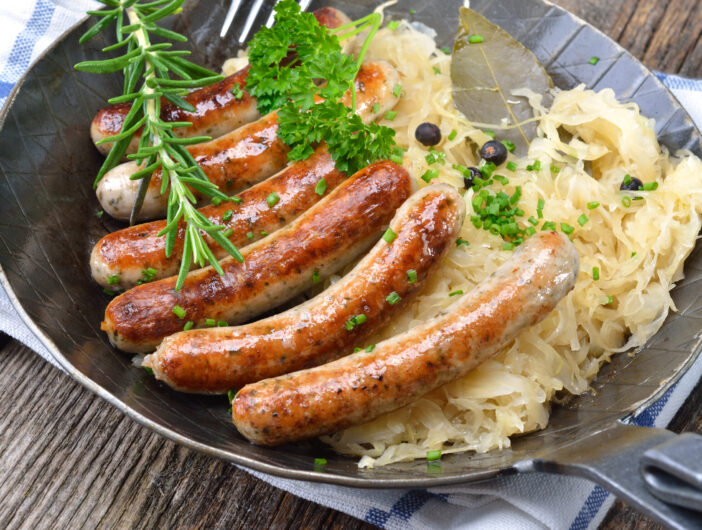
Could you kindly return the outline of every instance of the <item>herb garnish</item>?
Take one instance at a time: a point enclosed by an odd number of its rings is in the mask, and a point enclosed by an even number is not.
[[[247,90],[257,98],[259,111],[263,114],[278,108],[279,138],[292,148],[288,155],[289,160],[305,160],[311,155],[316,144],[324,140],[338,170],[352,174],[376,160],[391,158],[394,146],[394,130],[374,123],[366,125],[356,113],[356,98],[354,82],[371,40],[379,28],[382,16],[378,13],[373,13],[356,21],[331,30],[320,26],[313,14],[300,12],[300,6],[293,0],[283,0],[275,6],[275,25],[270,28],[263,27],[250,42],[249,59],[251,67],[247,79]],[[342,52],[340,42],[367,30],[368,34],[356,58]],[[351,107],[346,106],[340,99],[350,89],[352,98]],[[287,60],[294,51],[294,61]]]
[[[196,210],[194,192],[225,202],[229,198],[209,181],[185,146],[211,139],[207,137],[178,138],[172,130],[177,127],[190,126],[189,122],[164,122],[160,117],[162,98],[187,111],[196,110],[182,97],[190,89],[201,87],[221,80],[222,76],[184,59],[191,52],[171,49],[172,42],[151,43],[152,36],[173,41],[184,42],[188,39],[182,34],[156,26],[156,22],[165,17],[179,12],[186,0],[164,0],[148,1],[126,0],[99,0],[108,9],[87,12],[101,19],[80,38],[80,43],[85,43],[112,24],[116,27],[117,43],[102,49],[106,52],[121,49],[125,52],[117,57],[103,60],[85,61],[74,65],[77,70],[92,73],[109,73],[121,70],[124,74],[123,95],[109,99],[109,103],[131,103],[131,109],[126,116],[119,134],[103,139],[99,143],[114,143],[95,179],[95,186],[108,171],[120,163],[134,135],[141,131],[137,152],[126,157],[138,162],[141,168],[129,178],[141,181],[129,221],[133,224],[141,207],[152,173],[158,170],[162,171],[161,194],[168,192],[167,225],[159,234],[166,237],[166,255],[171,257],[181,220],[185,222],[185,235],[181,265],[175,289],[181,288],[192,261],[204,266],[206,260],[221,274],[224,274],[216,258],[204,240],[203,231],[239,261],[243,261],[241,254],[220,232],[224,227],[216,225]]]

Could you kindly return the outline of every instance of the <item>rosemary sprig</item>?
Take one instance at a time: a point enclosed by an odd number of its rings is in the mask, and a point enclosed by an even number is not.
[[[114,23],[117,43],[102,49],[106,52],[124,48],[124,53],[116,58],[82,62],[74,66],[77,70],[94,73],[108,73],[122,70],[124,75],[123,94],[109,100],[110,103],[131,102],[132,106],[124,121],[119,135],[103,139],[101,143],[113,142],[112,147],[96,177],[95,184],[123,158],[134,135],[141,130],[137,152],[126,157],[137,161],[142,168],[130,177],[141,180],[138,194],[129,222],[133,224],[143,201],[152,173],[158,170],[162,172],[161,194],[168,192],[167,225],[159,234],[166,237],[166,255],[171,257],[180,224],[185,223],[183,254],[175,289],[181,289],[192,262],[204,266],[208,261],[218,273],[223,274],[220,264],[204,240],[205,232],[238,261],[243,261],[243,257],[235,246],[222,234],[223,226],[216,225],[196,210],[196,199],[192,190],[217,200],[226,201],[231,199],[209,181],[185,146],[211,139],[209,137],[179,138],[172,132],[175,127],[190,126],[189,122],[164,122],[160,117],[162,98],[188,111],[196,110],[181,97],[189,90],[219,81],[222,77],[185,59],[191,52],[171,49],[172,42],[151,43],[151,34],[172,41],[184,42],[188,39],[179,33],[159,27],[155,23],[164,17],[180,12],[186,0],[157,0],[148,2],[135,0],[98,0],[108,8],[88,13],[101,19],[79,39],[83,44]]]

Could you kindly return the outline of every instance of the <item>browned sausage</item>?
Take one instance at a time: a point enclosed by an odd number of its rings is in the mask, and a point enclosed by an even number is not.
[[[221,276],[211,267],[190,272],[182,288],[175,292],[176,277],[138,286],[115,298],[107,307],[103,327],[116,347],[129,352],[150,352],[167,336],[182,330],[185,323],[191,320],[197,327],[205,327],[208,319],[236,324],[250,319],[288,300],[312,286],[316,270],[321,280],[339,270],[368,248],[388,224],[397,209],[411,193],[412,179],[404,169],[390,162],[379,162],[361,170],[288,226],[243,249],[244,263],[228,258],[220,262],[224,272]],[[182,320],[172,310],[177,304],[187,312]]]
[[[224,193],[233,193],[246,188],[274,174],[285,166],[289,149],[277,136],[278,125],[276,112],[272,112],[256,121],[209,142],[195,145],[188,148],[210,181],[218,186]],[[397,100],[392,91],[399,78],[396,70],[384,61],[363,63],[355,81],[357,96],[357,113],[366,121],[373,120],[395,105]],[[117,219],[128,219],[137,194],[139,182],[128,178],[139,169],[136,162],[126,162],[110,170],[97,185],[97,196],[104,210]],[[161,174],[158,170],[152,176],[140,213],[141,220],[165,216],[168,194],[161,194]],[[343,100],[348,104],[351,96],[348,92]]]
[[[234,245],[240,248],[255,242],[293,220],[338,186],[346,177],[345,173],[338,171],[325,145],[320,145],[308,160],[296,162],[272,177],[238,194],[239,203],[226,202],[201,208],[200,212],[214,224],[224,226],[232,233],[227,237]],[[171,258],[165,256],[165,237],[157,235],[166,225],[166,221],[155,221],[116,231],[103,237],[93,248],[90,261],[93,278],[101,285],[115,290],[133,287],[143,277],[142,270],[151,269],[155,272],[152,279],[160,279],[176,274],[180,265],[185,227],[181,222]],[[224,258],[228,253],[203,231],[205,241],[218,259]],[[275,191],[281,200],[271,208],[267,203],[266,198]],[[323,178],[326,191],[320,194],[315,190]]]
[[[466,204],[456,189],[443,183],[422,189],[413,195],[397,212],[389,226],[398,236],[389,244],[382,238],[364,259],[342,279],[309,301],[283,313],[243,326],[185,331],[165,338],[154,354],[147,356],[142,365],[151,367],[156,377],[179,391],[201,393],[223,393],[248,383],[321,364],[351,352],[354,346],[361,346],[372,333],[388,322],[423,285],[449,248],[453,246],[464,219]],[[414,275],[408,279],[408,271]]]
[[[578,270],[578,257],[573,245],[564,235],[553,232],[542,232],[528,240],[484,283],[463,297],[437,317],[418,327],[380,343],[372,352],[360,352],[322,366],[247,385],[237,394],[233,404],[233,420],[242,435],[260,445],[276,445],[335,432],[350,426],[363,423],[408,404],[430,391],[465,374],[509,343],[524,329],[541,321],[574,286]]]
[[[257,109],[257,102],[245,89],[249,68],[248,66],[219,82],[190,92],[183,98],[195,108],[194,113],[184,110],[164,99],[161,102],[161,119],[166,122],[187,121],[193,124],[188,127],[179,127],[172,130],[180,137],[209,136],[215,138],[257,119],[260,115]],[[91,123],[91,137],[94,143],[119,133],[125,118],[130,109],[131,104],[117,104],[101,109]],[[314,15],[321,25],[331,28],[339,27],[349,22],[348,17],[339,10],[329,7],[325,7],[315,11]],[[237,100],[232,93],[232,88],[237,84],[243,89],[243,96]],[[105,155],[110,151],[112,143],[97,145],[98,150]],[[130,143],[129,153],[135,152],[138,144],[138,133]]]

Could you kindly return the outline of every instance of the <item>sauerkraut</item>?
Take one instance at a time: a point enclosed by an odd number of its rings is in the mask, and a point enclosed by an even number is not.
[[[525,331],[510,346],[466,376],[428,394],[412,404],[364,424],[321,438],[341,453],[360,456],[359,466],[377,466],[426,456],[427,451],[440,449],[445,453],[472,451],[482,452],[510,446],[510,436],[546,427],[550,402],[560,390],[576,394],[587,392],[589,382],[614,353],[640,347],[660,328],[669,311],[675,308],[669,292],[682,275],[682,264],[696,243],[702,211],[702,161],[687,152],[672,156],[657,142],[652,121],[642,117],[635,103],[620,104],[610,89],[596,93],[582,87],[554,92],[550,109],[542,108],[540,96],[523,90],[512,95],[529,98],[538,119],[538,137],[531,142],[526,158],[510,157],[514,172],[502,166],[498,170],[510,183],[494,186],[510,194],[519,186],[523,189],[519,204],[524,211],[519,223],[526,227],[531,216],[541,225],[547,220],[575,228],[571,236],[580,256],[581,267],[575,288],[542,323]],[[368,60],[385,59],[401,73],[402,92],[395,119],[380,122],[395,129],[397,143],[407,149],[403,164],[423,187],[428,184],[419,178],[429,169],[439,169],[439,180],[463,189],[463,176],[453,165],[476,166],[468,141],[480,146],[491,137],[455,111],[451,98],[450,56],[438,49],[431,35],[403,21],[396,30],[381,29],[369,46]],[[383,330],[368,343],[374,343],[410,329],[431,318],[455,301],[448,294],[459,289],[467,292],[480,283],[510,256],[501,238],[471,223],[473,190],[465,191],[468,215],[460,236],[470,244],[454,247],[420,294]],[[414,140],[414,131],[421,122],[437,123],[444,136],[437,150],[446,153],[445,164],[427,162],[428,149]],[[659,186],[655,191],[623,192],[618,189],[626,173]],[[536,208],[543,198],[542,219]]]

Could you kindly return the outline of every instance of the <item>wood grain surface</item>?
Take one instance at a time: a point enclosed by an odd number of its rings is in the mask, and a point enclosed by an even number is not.
[[[373,528],[370,524],[280,491],[221,460],[185,449],[141,427],[16,342],[0,334],[0,458],[0,527],[5,528],[154,528]],[[702,77],[702,2],[698,0],[553,0],[613,37],[651,68],[692,77]],[[702,383],[698,386],[669,426],[678,433],[682,430],[702,432]],[[618,501],[603,522],[603,528],[659,528],[655,524]]]

